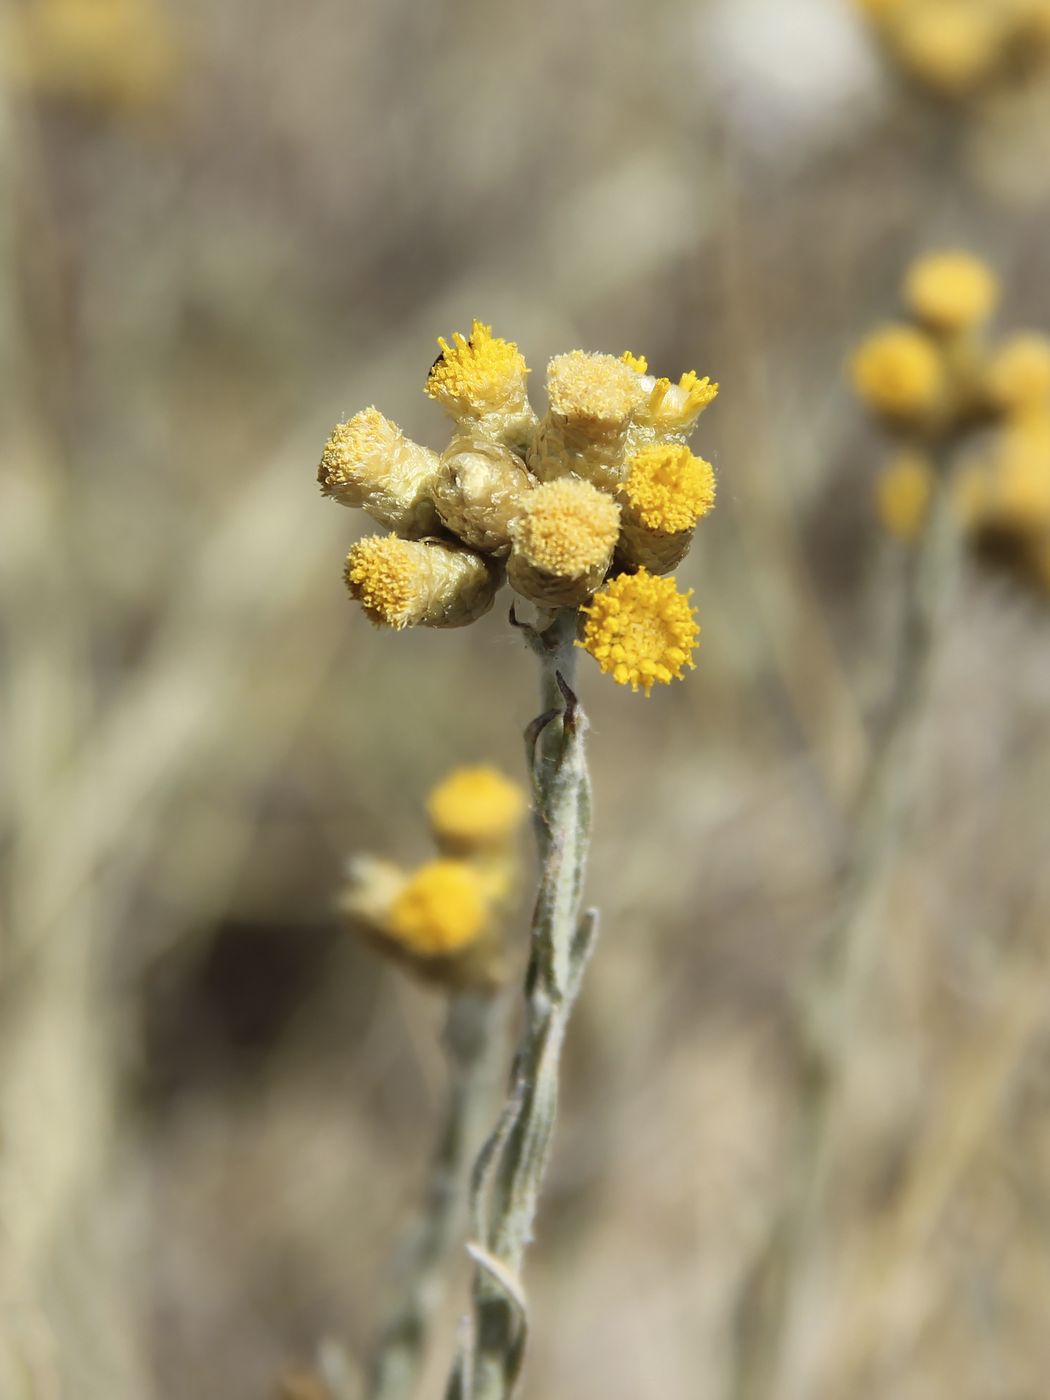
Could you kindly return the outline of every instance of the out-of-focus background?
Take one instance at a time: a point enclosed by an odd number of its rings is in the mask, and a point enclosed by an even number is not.
[[[418,1196],[444,1086],[440,994],[416,985],[343,931],[333,910],[344,856],[362,848],[410,861],[424,854],[423,795],[454,764],[489,761],[522,778],[521,729],[533,714],[533,663],[498,607],[478,625],[451,633],[379,634],[345,598],[340,562],[365,522],[318,496],[314,467],[331,424],[372,402],[418,439],[442,447],[448,429],[421,390],[437,338],[481,318],[522,345],[538,388],[548,356],[571,347],[644,353],[657,373],[708,373],[723,385],[695,440],[719,471],[719,503],[683,569],[704,628],[697,672],[646,702],[582,665],[597,802],[590,894],[603,907],[603,934],[571,1036],[556,1157],[527,1274],[534,1323],[525,1394],[653,1400],[740,1395],[755,1269],[781,1198],[803,1081],[790,1026],[793,991],[842,874],[852,810],[885,688],[904,547],[879,531],[870,496],[884,447],[850,394],[842,364],[865,328],[894,314],[901,271],[916,252],[963,245],[988,258],[1005,287],[1000,324],[1050,328],[1050,78],[1027,72],[982,98],[927,87],[885,60],[864,15],[846,0],[537,0],[531,6],[397,0],[9,0],[2,9],[0,587],[2,642],[0,1073],[0,1397],[4,1400],[268,1400],[326,1344],[365,1365],[399,1229]],[[971,565],[959,580],[940,640],[906,843],[887,879],[844,1072],[827,1172],[773,1395],[1036,1400],[1050,1371],[1050,1073],[1047,1066],[1049,601]],[[439,1395],[465,1296],[459,1267],[419,1393]]]

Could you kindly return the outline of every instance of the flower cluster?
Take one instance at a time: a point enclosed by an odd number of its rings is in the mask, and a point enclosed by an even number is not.
[[[459,987],[497,985],[505,975],[502,925],[516,898],[520,875],[517,836],[528,806],[522,788],[488,765],[456,769],[428,795],[427,813],[437,855],[411,870],[377,857],[361,855],[351,861],[339,907],[349,923],[382,950],[428,978]]]
[[[961,100],[1013,84],[1019,78],[1050,65],[1050,0],[855,0],[858,7],[865,13],[889,59],[920,86],[943,98]]]
[[[876,484],[876,505],[884,527],[903,540],[920,534],[941,476],[949,472],[954,511],[982,553],[1009,560],[1050,587],[1050,338],[1027,331],[997,343],[986,330],[998,299],[997,279],[981,261],[966,253],[948,252],[921,258],[907,272],[903,292],[910,319],[878,329],[859,346],[850,363],[855,390],[895,439],[898,447]]]
[[[427,376],[425,392],[445,410],[455,425],[450,443],[441,455],[412,441],[372,406],[336,426],[324,449],[318,474],[323,495],[368,513],[386,531],[360,539],[347,556],[344,579],[372,622],[397,629],[418,625],[449,627],[469,624],[489,610],[503,581],[541,610],[579,609],[581,644],[616,681],[649,694],[653,685],[681,677],[691,660],[699,630],[688,597],[668,575],[686,555],[698,520],[714,507],[715,481],[711,465],[691,452],[686,441],[718,386],[690,371],[676,382],[650,374],[644,358],[572,351],[552,358],[547,371],[548,410],[537,416],[526,391],[527,367],[518,347],[475,320],[470,335],[438,340],[441,352]]]

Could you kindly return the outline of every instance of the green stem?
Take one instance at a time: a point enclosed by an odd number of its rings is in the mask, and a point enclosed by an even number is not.
[[[446,1400],[506,1400],[513,1392],[522,1365],[527,1329],[527,1310],[519,1273],[532,1236],[553,1135],[557,1106],[560,1057],[571,1010],[596,935],[597,919],[592,910],[581,918],[582,888],[590,831],[590,787],[584,752],[585,720],[570,686],[574,675],[576,613],[563,610],[543,633],[526,628],[529,642],[541,660],[543,711],[526,733],[534,782],[541,877],[531,930],[531,953],[525,987],[525,1022],[512,1074],[509,1100],[475,1167],[472,1192],[473,1238],[470,1249],[476,1265],[473,1289],[473,1325],[456,1361]]]
[[[444,1293],[449,1259],[465,1222],[467,1167],[474,1157],[494,1101],[503,1053],[506,998],[501,992],[459,991],[450,996],[444,1039],[449,1069],[448,1099],[418,1221],[404,1244],[397,1272],[397,1297],[380,1334],[366,1393],[370,1400],[405,1400],[413,1391],[422,1365],[429,1326]]]

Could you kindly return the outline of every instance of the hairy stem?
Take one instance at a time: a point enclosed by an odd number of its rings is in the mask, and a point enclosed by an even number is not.
[[[446,1400],[505,1400],[513,1393],[523,1360],[527,1328],[527,1308],[519,1274],[532,1235],[552,1141],[557,1105],[560,1057],[571,1009],[597,930],[593,910],[581,918],[581,898],[590,827],[590,788],[584,753],[585,720],[570,686],[574,677],[576,613],[567,610],[557,614],[545,632],[524,629],[541,662],[543,711],[525,733],[533,775],[541,874],[531,933],[531,954],[526,978],[524,1026],[512,1073],[509,1097],[496,1127],[477,1160],[472,1186],[473,1318],[450,1379]]]
[[[506,997],[499,992],[461,991],[451,994],[444,1037],[449,1070],[448,1101],[434,1152],[420,1216],[403,1244],[396,1271],[396,1299],[383,1326],[372,1364],[367,1393],[369,1400],[404,1400],[413,1393],[424,1356],[429,1325],[444,1293],[449,1258],[465,1222],[467,1171],[479,1144],[495,1098],[503,1055]]]
[[[786,1193],[767,1241],[745,1285],[738,1322],[734,1400],[763,1400],[791,1389],[785,1363],[793,1313],[805,1275],[826,1178],[834,1114],[853,1027],[879,929],[877,905],[906,833],[917,723],[924,708],[940,606],[954,562],[957,529],[951,515],[948,489],[941,487],[925,532],[908,563],[900,644],[891,695],[858,801],[843,890],[817,941],[814,957],[801,989],[796,1014],[802,1057],[802,1096]]]

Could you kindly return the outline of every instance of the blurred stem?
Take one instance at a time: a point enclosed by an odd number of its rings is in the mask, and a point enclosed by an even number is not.
[[[596,935],[597,919],[593,910],[581,917],[581,899],[590,828],[590,787],[584,752],[585,719],[571,687],[574,676],[576,612],[560,611],[546,630],[522,629],[541,662],[543,711],[525,733],[533,775],[541,875],[532,926],[531,955],[525,983],[525,1022],[512,1073],[509,1097],[496,1127],[476,1162],[472,1187],[473,1325],[462,1345],[447,1390],[447,1400],[504,1400],[513,1393],[523,1360],[527,1328],[527,1308],[519,1274],[533,1230],[552,1141],[557,1106],[560,1057],[571,1010]]]
[[[448,1102],[433,1157],[420,1216],[403,1245],[397,1273],[397,1298],[383,1327],[373,1361],[367,1394],[371,1400],[403,1400],[412,1393],[423,1361],[428,1329],[444,1292],[449,1258],[465,1219],[466,1173],[477,1149],[495,1097],[503,1054],[506,998],[500,991],[457,991],[450,996],[444,1039],[449,1071]]]
[[[812,1249],[826,1178],[834,1114],[862,992],[873,955],[878,927],[877,904],[906,834],[917,724],[924,707],[941,601],[953,572],[958,536],[948,487],[940,486],[927,524],[907,561],[901,635],[892,691],[856,807],[843,890],[820,936],[797,1000],[796,1023],[803,1058],[801,1102],[786,1194],[765,1246],[746,1280],[738,1320],[733,1400],[760,1400],[791,1391],[787,1351]]]

